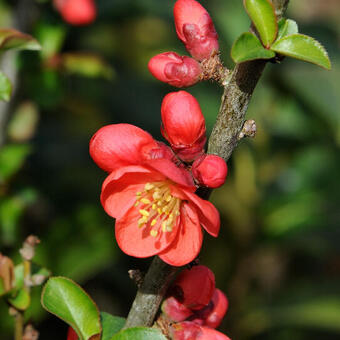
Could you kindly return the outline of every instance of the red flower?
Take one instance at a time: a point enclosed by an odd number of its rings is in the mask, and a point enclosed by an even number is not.
[[[164,146],[160,148],[157,142],[150,140],[147,133],[133,126],[125,124],[119,124],[100,129],[91,140],[90,145],[91,156],[100,167],[111,172],[102,185],[101,202],[106,212],[116,219],[115,233],[118,245],[126,254],[140,258],[158,255],[164,261],[175,266],[179,266],[189,263],[196,257],[200,250],[202,242],[202,235],[201,224],[212,236],[217,236],[219,229],[219,213],[211,203],[200,198],[194,194],[196,188],[188,171],[179,167],[170,159],[171,153],[164,151]]]
[[[192,166],[192,171],[193,175],[200,185],[212,188],[217,188],[224,184],[227,174],[227,165],[225,161],[220,157],[216,155],[204,155],[197,159],[196,159]]]
[[[189,57],[185,56],[181,56],[174,52],[166,52],[161,54],[154,56],[149,62],[148,66],[149,70],[154,77],[159,80],[169,84],[173,86],[180,87],[187,87],[193,85],[198,82],[200,77],[201,71],[201,67],[197,61]]]
[[[207,327],[203,327],[191,322],[185,321],[187,322],[176,323],[171,326],[171,339],[176,340],[231,340],[227,336],[213,329]]]
[[[176,154],[184,161],[191,161],[193,160],[203,153],[204,145],[206,141],[206,133],[205,120],[200,108],[199,104],[196,99],[192,95],[185,91],[179,91],[167,94],[162,101],[161,113],[163,125],[162,134],[168,140]]]
[[[196,1],[194,0],[178,0],[174,7],[174,14],[176,30],[178,36],[193,57],[200,61],[211,57],[212,54],[219,51],[218,37],[211,18],[205,8]]]
[[[161,306],[162,311],[168,318],[169,319],[174,322],[178,322],[183,321],[187,319],[191,316],[193,315],[193,311],[186,307],[181,303],[174,297],[170,295],[162,304],[162,308]]]
[[[95,20],[97,12],[94,0],[54,0],[54,4],[57,9],[60,13],[65,21],[72,25],[86,25],[91,23]]]
[[[78,336],[76,332],[74,331],[72,327],[69,327],[68,330],[67,336],[67,340],[78,340]]]

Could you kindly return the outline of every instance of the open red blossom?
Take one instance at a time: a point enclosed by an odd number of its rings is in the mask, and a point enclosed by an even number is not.
[[[198,62],[192,58],[185,56],[181,56],[174,52],[166,52],[155,56],[149,61],[148,66],[149,70],[154,77],[159,80],[169,84],[173,86],[180,87],[187,87],[193,85],[199,81],[201,73],[201,68]]]
[[[192,171],[193,175],[200,185],[212,188],[217,188],[224,184],[227,174],[227,165],[225,161],[220,157],[216,155],[203,155],[197,159],[196,159],[192,166]]]
[[[202,243],[202,235],[201,224],[212,236],[217,236],[220,224],[218,211],[211,203],[200,198],[194,194],[195,188],[190,172],[180,167],[170,159],[171,155],[164,147],[160,150],[157,142],[151,143],[147,133],[135,127],[129,126],[131,144],[129,144],[129,135],[125,124],[118,124],[114,129],[110,128],[116,136],[124,136],[125,140],[118,141],[115,137],[111,139],[108,135],[108,131],[104,127],[98,131],[90,142],[90,151],[93,158],[102,168],[111,172],[102,185],[101,202],[106,212],[116,219],[115,233],[118,245],[128,255],[142,258],[157,255],[164,261],[175,266],[180,266],[191,262],[199,253]],[[138,143],[145,138],[149,143]],[[119,133],[119,128],[125,133]]]
[[[74,331],[72,327],[69,327],[68,330],[67,336],[67,340],[78,340],[78,336],[76,332]]]
[[[66,22],[72,25],[86,25],[91,23],[96,19],[97,12],[94,0],[54,0],[54,5],[58,11],[59,11],[63,18]]]
[[[170,329],[170,333],[171,339],[176,340],[231,340],[227,336],[222,333],[210,328],[197,325],[196,323],[185,321],[187,322],[176,323],[172,325]]]
[[[196,1],[194,0],[179,0],[175,3],[174,10],[174,16],[177,35],[184,44],[186,48],[193,57],[200,61],[211,57],[213,53],[219,52],[218,37],[211,18],[205,8]]]
[[[193,310],[201,309],[208,305],[214,293],[215,287],[215,277],[212,271],[207,267],[203,265],[194,266],[194,267],[190,269],[183,270],[180,274],[176,279],[173,285],[176,289],[178,299],[179,299],[184,306]]]
[[[162,104],[161,109],[162,123],[163,121],[162,134],[168,140],[172,148],[179,158],[185,161],[192,161],[203,153],[203,149],[206,141],[206,133],[205,120],[198,102],[192,95],[185,91],[180,91],[167,94],[164,98]]]

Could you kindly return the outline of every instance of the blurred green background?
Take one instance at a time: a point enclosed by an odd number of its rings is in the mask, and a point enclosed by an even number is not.
[[[182,54],[186,53],[175,33],[172,15],[173,0],[97,0],[98,18],[94,24],[84,27],[73,27],[64,23],[49,1],[20,0],[16,1],[0,1],[0,19],[3,27],[14,26],[36,37],[44,47],[41,52],[8,53],[3,56],[1,68],[12,80],[16,89],[10,105],[0,103],[0,252],[19,261],[18,250],[25,237],[32,232],[41,239],[35,261],[51,269],[54,275],[63,275],[74,279],[84,287],[104,311],[125,317],[137,289],[127,276],[128,268],[146,269],[150,261],[130,258],[119,250],[114,240],[114,221],[104,213],[99,201],[100,188],[105,174],[97,168],[88,155],[88,143],[93,133],[104,124],[124,122],[138,125],[160,139],[160,104],[165,94],[176,89],[157,81],[148,73],[147,62],[155,54],[171,50]],[[257,86],[247,116],[257,121],[258,133],[254,140],[243,141],[234,153],[229,163],[229,175],[225,185],[213,193],[212,200],[220,210],[222,221],[220,236],[217,240],[206,235],[200,261],[215,270],[217,285],[229,296],[230,308],[220,329],[235,340],[288,340],[340,339],[340,113],[340,57],[340,2],[336,0],[291,0],[288,15],[299,23],[300,31],[319,40],[328,50],[333,66],[330,72],[313,65],[286,58],[281,65],[268,64],[263,77]],[[210,12],[219,34],[223,60],[232,68],[229,52],[232,43],[240,33],[248,29],[250,23],[240,0],[211,0],[201,2]],[[41,339],[66,339],[67,325],[42,310],[39,299],[40,289],[36,287],[32,306],[27,314],[41,333]],[[200,102],[210,132],[218,110],[222,91],[217,85],[206,82],[188,89]],[[0,301],[0,340],[11,339],[13,323],[5,303]]]

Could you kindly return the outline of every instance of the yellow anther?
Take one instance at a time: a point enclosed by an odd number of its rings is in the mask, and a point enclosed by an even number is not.
[[[156,203],[152,204],[152,209],[155,210],[157,209],[157,205],[155,204]]]
[[[143,217],[139,219],[138,222],[138,227],[141,227],[148,221],[144,218],[146,217]]]
[[[144,189],[148,191],[149,190],[150,190],[154,188],[154,185],[150,183],[146,183],[144,187]]]
[[[161,215],[162,214],[162,210],[159,208],[158,207],[157,212]]]
[[[151,223],[151,226],[154,226],[157,222],[156,218],[155,220],[154,218]]]
[[[164,199],[168,202],[170,202],[172,198],[172,197],[173,196],[169,195]]]
[[[162,206],[163,204],[163,202],[162,201],[158,201],[157,204],[158,206]]]
[[[166,229],[167,232],[171,232],[173,229],[173,227],[171,226],[167,226]]]
[[[150,234],[152,237],[156,237],[158,235],[158,231],[156,230],[152,230],[151,229]]]
[[[139,212],[141,215],[148,217],[150,214],[149,212],[143,209],[140,209]]]
[[[152,202],[150,200],[146,198],[142,198],[141,201],[141,202],[145,204],[149,204]]]
[[[162,224],[162,231],[165,232],[167,228],[166,223],[166,221],[163,221]]]
[[[138,202],[137,200],[134,205],[136,207],[140,204],[139,200]]]
[[[153,199],[155,199],[156,200],[161,198],[161,194],[160,196],[159,192],[155,191],[153,194]]]
[[[141,196],[142,194],[142,192],[140,191],[136,193],[136,196]]]

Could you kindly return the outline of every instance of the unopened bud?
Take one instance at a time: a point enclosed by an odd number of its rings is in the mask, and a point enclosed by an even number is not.
[[[212,188],[217,188],[224,184],[227,175],[227,171],[228,171],[226,162],[220,157],[216,155],[204,155],[194,161],[192,168],[192,173],[194,177],[199,183],[200,185]]]
[[[149,62],[148,66],[149,70],[154,77],[159,80],[169,84],[176,87],[187,87],[193,85],[199,81],[201,73],[201,68],[198,62],[192,58],[185,56],[181,56],[174,52],[166,52],[161,54],[154,56]]]
[[[203,152],[204,145],[206,141],[206,133],[205,120],[197,100],[192,95],[185,91],[179,91],[167,94],[164,98],[162,103],[161,112],[163,125],[162,130],[162,134],[169,142],[172,148],[179,158],[187,162],[189,162],[200,156]]]
[[[161,306],[162,311],[167,317],[170,320],[174,322],[178,322],[183,321],[190,317],[193,313],[190,309],[186,307],[181,303],[174,297],[170,295],[162,304],[162,308]]]
[[[203,308],[208,305],[212,297],[215,290],[215,277],[212,271],[208,267],[201,265],[182,271],[176,280],[174,286],[179,288],[180,292],[178,299],[184,306],[193,310],[198,310]]]
[[[199,61],[210,58],[215,53],[219,52],[218,37],[214,25],[210,16],[203,6],[194,0],[178,0],[174,7],[174,14],[176,30],[178,36],[192,56]]]
[[[191,322],[185,321],[187,322],[176,323],[170,326],[170,336],[172,340],[191,340],[198,339],[201,333],[202,333],[201,328],[200,326],[192,322]]]
[[[54,5],[61,15],[66,22],[72,25],[84,25],[91,24],[96,18],[97,12],[94,0],[54,0]]]

